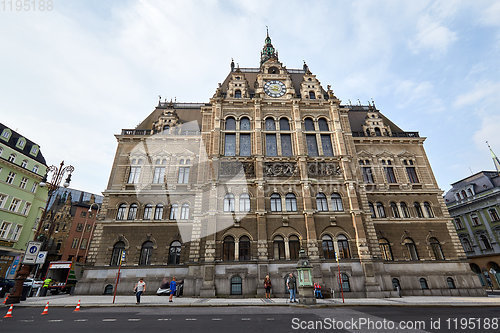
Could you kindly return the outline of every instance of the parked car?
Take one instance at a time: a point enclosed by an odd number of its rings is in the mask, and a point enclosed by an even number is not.
[[[170,292],[169,283],[163,283],[158,289],[156,293],[159,296],[166,296],[170,295]],[[177,280],[177,284],[175,296],[178,297],[183,295],[183,287],[184,281],[182,280],[178,281]]]
[[[32,285],[32,287],[33,289],[37,288],[41,288],[43,285],[43,281],[41,280],[34,280],[30,278],[27,278],[24,283],[23,286],[27,286],[30,287]],[[33,283],[33,286],[32,284]]]
[[[11,279],[8,279],[0,278],[0,298],[6,297],[5,296],[5,294],[9,292],[11,288],[15,285],[15,280]]]

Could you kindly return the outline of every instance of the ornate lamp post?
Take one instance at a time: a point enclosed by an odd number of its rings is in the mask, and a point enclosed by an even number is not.
[[[40,236],[44,220],[47,214],[48,206],[55,191],[59,186],[65,174],[68,174],[63,185],[64,187],[68,187],[71,180],[71,175],[75,168],[72,165],[64,166],[64,161],[62,161],[59,167],[52,165],[47,169],[47,173],[43,178],[39,185],[43,187],[47,186],[48,190],[48,195],[47,202],[34,237],[34,239],[40,239]],[[14,304],[20,302],[23,288],[23,284],[31,270],[31,265],[23,264],[21,268],[18,271],[15,278],[16,282],[13,292],[5,304]],[[50,223],[48,232],[47,243],[50,239],[53,229],[52,223]],[[52,177],[50,182],[47,181],[49,172],[52,172]],[[44,247],[48,246],[45,242]]]
[[[299,260],[296,267],[297,268],[298,278],[299,303],[307,305],[311,305],[316,304],[316,299],[314,296],[314,291],[312,275],[312,265],[311,265],[308,257],[303,248],[299,252]]]

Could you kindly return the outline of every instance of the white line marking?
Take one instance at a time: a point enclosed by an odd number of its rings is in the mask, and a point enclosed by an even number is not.
[[[104,319],[101,321],[110,322],[115,321],[118,319]]]
[[[172,319],[168,318],[159,318],[156,320],[161,321],[168,321]]]
[[[89,320],[87,319],[78,319],[73,321],[77,322],[85,322]]]
[[[184,320],[189,321],[195,321],[198,319],[194,318],[187,318]]]
[[[54,320],[56,319],[52,320],[48,320],[48,322],[61,322],[64,320],[60,319]]]
[[[210,320],[215,321],[220,321],[223,319],[219,318],[213,318]]]
[[[22,322],[32,322],[35,320],[19,320]]]
[[[241,318],[242,321],[248,321],[252,319],[249,318]]]
[[[266,318],[266,320],[271,321],[276,320],[273,318]]]
[[[129,318],[128,321],[139,321],[142,319],[136,318]]]

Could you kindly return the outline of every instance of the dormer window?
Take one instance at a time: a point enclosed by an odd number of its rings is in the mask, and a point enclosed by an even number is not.
[[[37,145],[33,145],[30,151],[30,154],[34,156],[36,156],[38,154],[39,148]]]
[[[8,140],[9,139],[11,135],[11,131],[8,129],[4,129],[1,135],[1,136],[4,140]]]
[[[310,91],[309,94],[309,99],[316,99],[316,97],[314,91]]]
[[[242,97],[241,90],[237,89],[236,91],[235,89],[235,93],[234,97],[236,98],[240,98]]]
[[[23,138],[19,138],[17,144],[16,143],[17,147],[18,147],[22,149],[23,149],[26,143],[26,140]]]
[[[279,74],[279,72],[278,68],[274,67],[270,67],[268,71],[269,74]]]

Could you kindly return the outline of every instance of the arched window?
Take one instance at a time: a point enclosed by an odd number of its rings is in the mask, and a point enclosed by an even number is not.
[[[329,128],[327,120],[323,118],[321,118],[318,120],[319,130],[322,131],[329,131]]]
[[[322,241],[323,255],[325,259],[335,259],[335,252],[334,248],[333,241],[330,235],[325,235],[322,237]]]
[[[242,295],[242,278],[238,276],[233,276],[230,281],[231,283],[231,289],[230,294],[233,295]]]
[[[239,240],[239,260],[241,261],[245,261],[250,260],[250,239],[246,236],[241,236]]]
[[[386,216],[384,205],[380,202],[378,202],[376,203],[377,207],[378,217],[381,218],[385,218]]]
[[[274,257],[275,260],[280,260],[285,259],[285,251],[284,240],[282,236],[276,236],[273,241]]]
[[[342,199],[339,193],[332,193],[331,197],[332,203],[332,210],[335,211],[343,211],[343,208]]]
[[[265,119],[265,130],[268,131],[274,131],[276,130],[276,126],[275,121],[273,118],[269,117]]]
[[[401,202],[400,205],[402,213],[402,217],[405,218],[410,218],[410,216],[409,212],[408,207],[405,202]]]
[[[28,163],[28,161],[27,160],[23,160],[21,164],[22,169],[23,168],[27,168],[26,167]]]
[[[163,125],[163,134],[169,134],[170,132],[170,127],[169,125],[165,125],[164,127]]]
[[[232,117],[227,117],[225,123],[225,130],[234,131],[236,130],[236,122],[234,118]]]
[[[278,154],[277,143],[277,134],[276,132],[272,132],[272,133],[267,132],[266,134],[265,132],[265,144],[266,156],[277,156]],[[276,131],[276,126],[275,121],[273,118],[268,117],[265,121],[265,131]]]
[[[189,204],[185,203],[181,206],[181,213],[180,218],[181,220],[185,220],[189,219]]]
[[[155,208],[154,216],[154,220],[161,220],[163,217],[163,204],[157,204]]]
[[[242,117],[240,120],[240,130],[245,131],[251,130],[251,127],[249,118],[245,117]]]
[[[470,242],[468,238],[462,238],[461,241],[465,252],[473,252],[473,250]]]
[[[106,285],[104,290],[103,295],[113,295],[113,285],[109,284],[107,285]]]
[[[401,287],[399,279],[395,278],[392,279],[393,290],[399,290],[397,289],[401,290]]]
[[[271,211],[273,212],[277,212],[282,211],[281,202],[281,196],[277,193],[273,193],[271,196],[270,200],[271,206]]]
[[[433,237],[429,239],[429,240],[434,256],[436,260],[445,260],[445,259],[440,243],[436,238]]]
[[[414,242],[411,238],[405,238],[403,242],[403,243],[407,250],[408,251],[409,259],[413,261],[418,261],[419,259],[415,243]]]
[[[241,98],[242,97],[241,90],[237,89],[236,91],[235,89],[235,96],[233,97],[237,98]]]
[[[429,202],[424,202],[424,207],[428,216],[428,217],[433,218],[434,216],[431,206]]]
[[[316,99],[316,97],[314,91],[309,91],[309,99]]]
[[[427,282],[425,278],[420,278],[419,283],[420,281],[420,285],[422,290],[426,290],[429,289]]]
[[[339,258],[350,258],[350,253],[348,241],[346,236],[341,234],[337,236],[337,241],[339,252]]]
[[[131,204],[128,213],[127,220],[135,220],[137,215],[137,211],[138,205],[134,203],[135,204]]]
[[[395,202],[391,202],[390,205],[392,214],[394,218],[400,218],[399,210],[396,203]]]
[[[146,204],[144,209],[144,213],[143,218],[145,220],[150,220],[152,218],[153,206],[150,204]]]
[[[239,211],[242,212],[249,212],[251,208],[250,205],[250,198],[249,194],[245,193],[244,193],[240,195],[239,200]]]
[[[118,266],[119,263],[121,258],[122,252],[125,248],[125,243],[122,241],[120,241],[114,244],[111,258],[110,262],[110,266]]]
[[[234,261],[235,255],[235,247],[234,238],[230,236],[226,236],[224,239],[223,244],[223,260],[226,261]]]
[[[482,245],[482,249],[487,250],[488,250],[492,249],[491,245],[486,235],[480,235],[480,242]]]
[[[283,117],[279,119],[280,129],[282,131],[288,131],[290,130],[290,126],[289,121],[287,118]]]
[[[453,278],[449,277],[447,279],[448,288],[451,289],[456,289],[456,288]]]
[[[140,254],[139,265],[150,265],[151,263],[151,259],[153,248],[153,242],[149,241],[147,241],[143,243]]]
[[[343,273],[341,274],[342,290],[344,292],[349,292],[351,291],[350,287],[349,276],[347,274]]]
[[[169,219],[172,220],[177,220],[178,218],[179,213],[178,210],[178,204],[172,204],[170,211]]]
[[[296,260],[299,258],[300,244],[299,238],[295,235],[291,235],[289,238],[289,245],[290,259],[292,260]]]
[[[383,259],[385,260],[392,261],[393,259],[392,251],[391,248],[390,244],[387,239],[383,238],[379,240],[379,247],[382,254]]]
[[[116,220],[123,220],[125,219],[125,215],[127,206],[125,203],[121,203],[118,209]]]
[[[375,130],[375,135],[377,136],[381,136],[382,134],[380,128],[377,127],[373,130]]]
[[[306,118],[304,122],[305,124],[305,130],[308,131],[315,131],[315,129],[314,122],[312,118]]]
[[[328,211],[328,206],[327,199],[325,195],[326,194],[319,192],[316,197],[317,210],[320,211]]]
[[[416,213],[416,217],[421,218],[425,217],[423,215],[423,213],[419,202],[415,202],[414,204],[414,208]]]
[[[14,163],[16,158],[16,155],[14,154],[10,154],[8,160],[10,162]]]
[[[306,139],[307,151],[309,156],[319,156],[316,134],[310,133],[311,134],[306,134]],[[314,122],[311,118],[306,118],[304,122],[305,126],[305,131],[312,132],[310,131],[315,131],[315,127]]]
[[[181,243],[177,240],[172,242],[169,249],[168,264],[171,264],[176,265],[180,264],[181,247]]]
[[[372,218],[376,218],[375,208],[374,207],[373,203],[370,202],[368,203],[371,215]]]
[[[233,212],[235,211],[235,207],[234,200],[235,202],[234,195],[231,193],[229,193],[225,195],[223,204],[223,208],[224,212]]]
[[[291,193],[287,193],[285,199],[286,207],[286,211],[290,212],[297,211],[297,200],[295,194]]]

